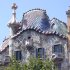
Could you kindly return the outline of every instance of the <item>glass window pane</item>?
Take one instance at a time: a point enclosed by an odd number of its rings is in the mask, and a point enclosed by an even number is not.
[[[15,52],[16,56],[16,60],[21,60],[22,56],[21,51],[17,51]]]
[[[62,45],[58,44],[59,45],[54,45],[54,49],[53,47],[55,53],[56,52],[59,53],[57,52],[61,53],[63,50],[63,49]]]
[[[37,49],[36,50],[36,57],[38,57],[43,58],[44,54],[44,48],[39,48]]]

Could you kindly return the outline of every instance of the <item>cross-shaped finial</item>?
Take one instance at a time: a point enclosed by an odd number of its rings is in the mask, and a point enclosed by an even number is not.
[[[13,3],[12,8],[14,12],[15,14],[15,12],[17,8],[17,7],[16,3]]]
[[[12,9],[16,10],[17,8],[17,7],[16,3],[13,3],[12,8]]]

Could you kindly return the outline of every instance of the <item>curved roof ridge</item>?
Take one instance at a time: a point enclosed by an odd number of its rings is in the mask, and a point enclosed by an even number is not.
[[[39,10],[45,12],[46,14],[46,10],[38,8],[33,9],[29,10],[22,14],[24,15],[30,12],[35,10]]]
[[[19,36],[22,32],[30,29],[32,30],[32,29],[39,32],[40,33],[48,35],[46,34],[52,34],[59,35],[57,36],[64,38],[68,38],[62,34],[59,33],[55,31],[56,32],[50,31],[43,31],[37,28],[32,27],[34,28],[27,28],[23,30],[16,34],[17,35],[12,36],[12,38]]]
[[[53,17],[51,20],[52,22],[53,19],[57,20],[62,23],[64,23],[66,27],[67,27],[66,23],[62,21],[57,18]]]

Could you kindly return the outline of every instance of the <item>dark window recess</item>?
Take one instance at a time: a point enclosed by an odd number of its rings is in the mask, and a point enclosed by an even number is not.
[[[30,35],[28,38],[29,39],[31,39]]]
[[[16,60],[21,60],[22,56],[21,51],[17,51],[15,52],[16,56]]]
[[[54,45],[53,50],[53,52],[58,53],[62,53],[63,52],[63,48],[61,44],[56,44],[58,45]]]
[[[36,57],[43,58],[44,56],[44,48],[40,48],[36,49]]]

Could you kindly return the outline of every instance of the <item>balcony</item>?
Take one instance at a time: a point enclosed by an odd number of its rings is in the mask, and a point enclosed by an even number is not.
[[[1,59],[0,60],[0,66],[5,65],[7,65],[10,61],[10,57],[8,56],[6,56]]]
[[[53,53],[52,55],[52,59],[55,61],[63,61],[64,57],[64,54],[62,53]]]
[[[4,63],[4,64],[8,64],[10,61],[10,57],[9,56],[5,56]]]

